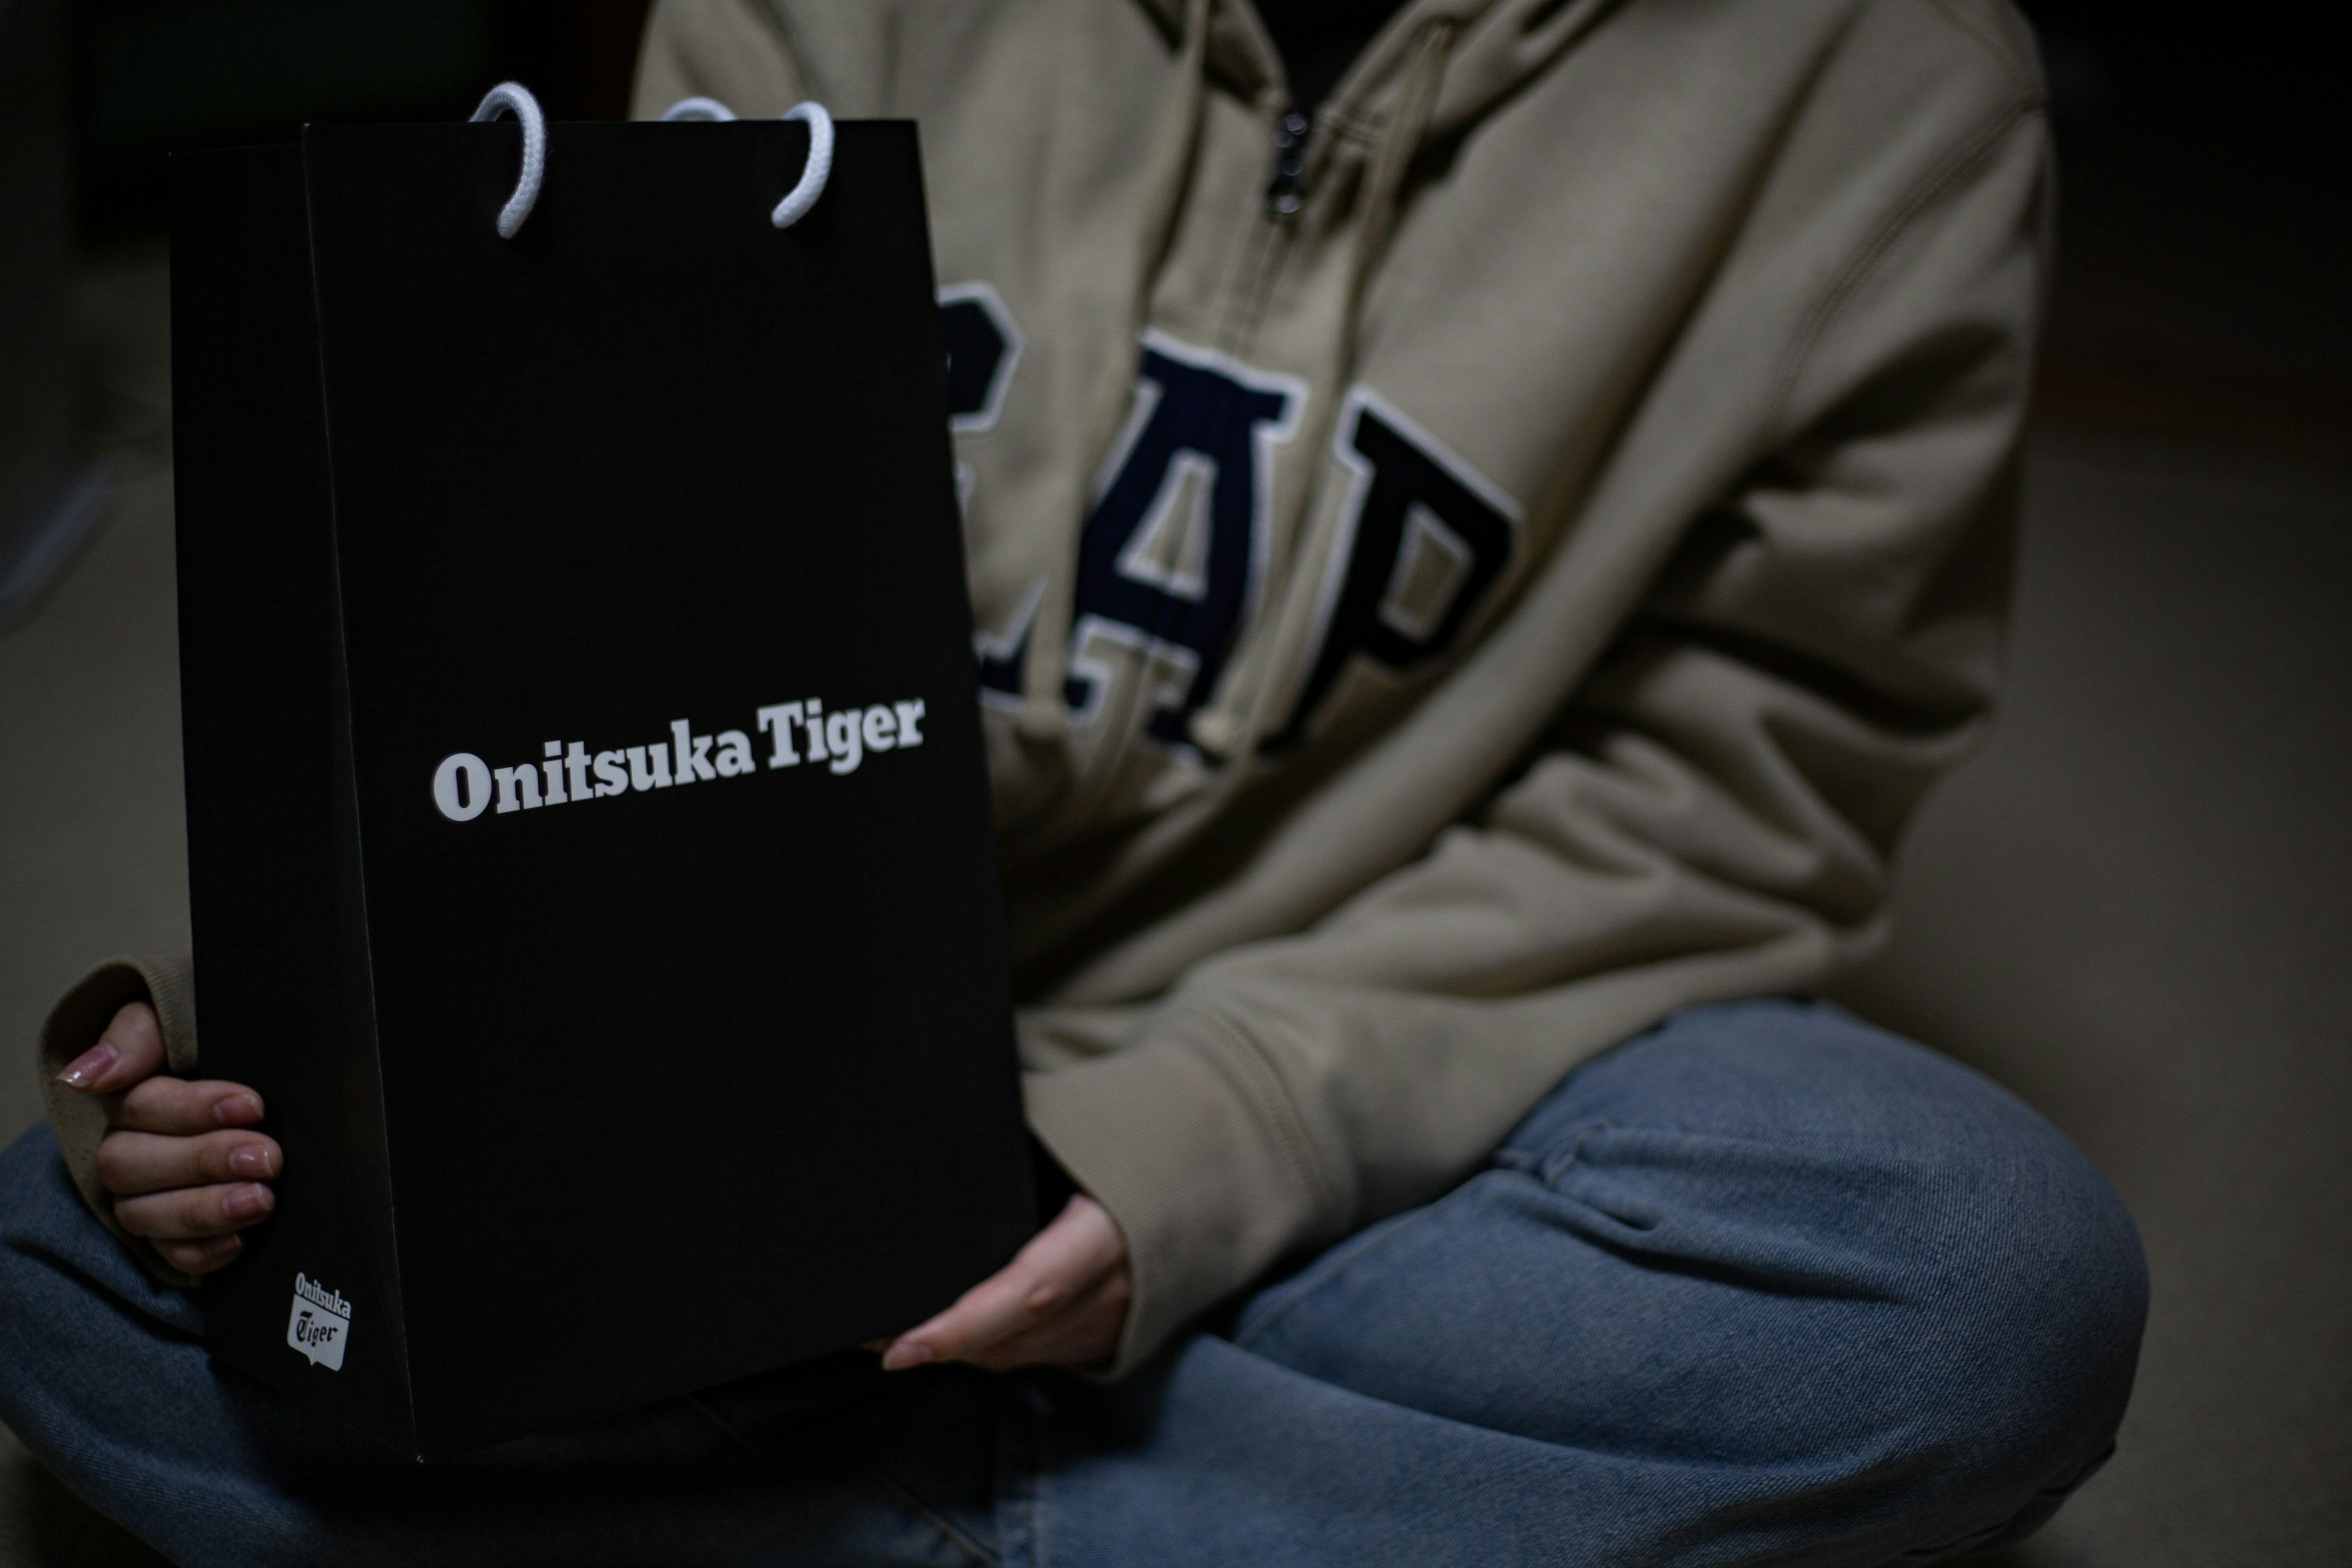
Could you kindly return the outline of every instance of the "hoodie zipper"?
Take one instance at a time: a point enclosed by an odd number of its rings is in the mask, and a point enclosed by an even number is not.
[[[1263,195],[1265,220],[1251,243],[1244,286],[1234,294],[1229,330],[1220,334],[1220,347],[1237,356],[1246,355],[1294,220],[1302,208],[1313,121],[1293,104],[1276,116],[1272,130],[1272,160]],[[1231,759],[1235,719],[1228,710],[1233,694],[1221,691],[1192,715],[1190,737],[1194,746],[1216,765]],[[1234,653],[1243,651],[1239,633]]]
[[[1302,187],[1309,137],[1313,127],[1310,119],[1295,108],[1286,110],[1276,122],[1274,133],[1274,161],[1265,193],[1267,213],[1279,219],[1294,216],[1302,205]]]

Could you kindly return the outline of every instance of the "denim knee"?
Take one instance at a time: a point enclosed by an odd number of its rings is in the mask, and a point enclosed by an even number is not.
[[[2012,1500],[2017,1509],[1981,1545],[1987,1547],[2030,1534],[2111,1453],[2135,1377],[2148,1300],[2147,1273],[2137,1230],[2117,1195],[2085,1157],[2051,1128],[2044,1138],[2008,1150],[1998,1169],[1978,1174],[1982,1190],[2011,1200],[1975,1208],[1973,1222],[1944,1238],[1953,1257],[1969,1261],[1926,1279],[1921,1304],[1951,1338],[1939,1360],[1963,1386],[1937,1420],[1952,1462],[1977,1477],[1989,1494]]]
[[[2146,1262],[2136,1227],[2119,1196],[2090,1160],[2048,1121],[2012,1094],[1951,1059],[1823,1005],[1768,1004],[1773,1024],[1807,1035],[1885,1105],[1879,1134],[1904,1147],[1927,1173],[1934,1219],[1904,1248],[1903,1281],[1922,1348],[1915,1441],[1939,1458],[1947,1478],[1982,1500],[1977,1551],[2031,1533],[2111,1452],[2135,1376],[2149,1296]]]
[[[1996,1534],[2040,1521],[2108,1452],[2130,1390],[2147,1306],[2147,1271],[2134,1224],[2106,1180],[2056,1128],[2014,1096],[1958,1063],[1822,1005],[1771,1000],[1690,1009],[1576,1074],[1517,1131],[1497,1161],[1539,1176],[1567,1204],[1566,1222],[1601,1246],[1743,1286],[1781,1353],[1817,1369],[1802,1379],[1824,1438],[1866,1472],[1920,1477],[1916,1502],[1958,1534]]]

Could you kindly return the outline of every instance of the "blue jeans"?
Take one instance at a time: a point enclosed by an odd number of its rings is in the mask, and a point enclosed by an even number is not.
[[[2035,1529],[2109,1451],[2130,1387],[2146,1306],[2145,1264],[2128,1215],[2090,1163],[2031,1109],[1966,1068],[1824,1006],[1766,1001],[1689,1010],[1572,1073],[1467,1182],[1430,1205],[1379,1223],[1250,1297],[1129,1381],[1105,1387],[1055,1372],[998,1376],[950,1367],[887,1376],[851,1354],[422,1468],[205,1361],[192,1298],[150,1282],[79,1205],[46,1129],[27,1133],[0,1161],[0,1417],[81,1495],[183,1563],[999,1563],[1046,1568],[1328,1564],[1871,1564],[1925,1562],[2001,1545]]]

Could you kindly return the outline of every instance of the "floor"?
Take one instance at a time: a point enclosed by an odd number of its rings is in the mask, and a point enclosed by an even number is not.
[[[2179,441],[2043,427],[2032,446],[2011,707],[1996,742],[1929,803],[1909,847],[1902,931],[1885,961],[1844,988],[1849,1003],[1977,1064],[2042,1107],[2108,1171],[2141,1223],[2157,1289],[2140,1383],[2117,1459],[2006,1568],[2169,1568],[2208,1563],[2333,1564],[2352,1535],[2352,1268],[2343,1217],[2352,1176],[2352,477],[2322,462],[2273,460]],[[169,483],[153,433],[164,408],[161,269],[151,256],[96,274],[82,305],[119,403],[117,511],[40,612],[0,641],[0,1137],[38,1115],[31,1043],[49,1000],[98,957],[185,943]],[[148,1561],[50,1482],[0,1432],[0,1567]]]
[[[2052,1115],[2109,1174],[2140,1224],[2154,1293],[2139,1381],[2116,1459],[2024,1550],[2011,1568],[2343,1564],[2352,1535],[2352,474],[2222,452],[2044,430],[2032,449],[2009,704],[1995,741],[1929,802],[1906,847],[1897,936],[1884,962],[1843,988],[1851,1005],[1983,1068]]]

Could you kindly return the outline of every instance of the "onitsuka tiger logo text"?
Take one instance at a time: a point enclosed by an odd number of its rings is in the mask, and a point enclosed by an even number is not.
[[[349,1339],[352,1306],[345,1299],[298,1272],[287,1334],[288,1346],[304,1355],[313,1366],[339,1372],[343,1363]]]
[[[461,752],[444,758],[435,773],[432,788],[436,808],[451,821],[468,822],[488,810],[495,792],[497,815],[751,774],[757,766],[751,737],[740,729],[695,735],[688,720],[672,721],[670,741],[592,752],[583,742],[547,741],[542,762],[493,769],[476,754]],[[814,699],[758,708],[755,728],[772,741],[765,766],[778,770],[819,762],[836,776],[856,772],[868,754],[920,747],[927,703],[919,699],[826,711],[821,700]]]

